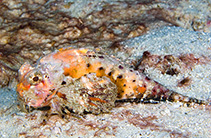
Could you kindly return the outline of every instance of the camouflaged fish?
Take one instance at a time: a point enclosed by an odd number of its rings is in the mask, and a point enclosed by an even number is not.
[[[22,65],[19,71],[19,83],[17,86],[17,90],[19,97],[20,104],[23,110],[28,111],[45,107],[49,107],[49,112],[63,114],[67,111],[82,114],[85,112],[90,112],[96,114],[103,112],[107,112],[115,106],[115,101],[130,101],[132,98],[135,101],[143,101],[151,99],[160,101],[161,100],[178,101],[189,104],[194,103],[203,104],[204,101],[188,97],[169,90],[156,82],[141,74],[133,69],[128,67],[116,59],[93,51],[85,48],[77,49],[65,48],[67,49],[61,49],[43,57],[35,67],[32,67],[28,62]]]

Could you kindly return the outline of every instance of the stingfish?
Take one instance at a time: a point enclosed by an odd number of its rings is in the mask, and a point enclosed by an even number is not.
[[[74,48],[62,48],[41,58],[36,66],[32,66],[28,63],[23,64],[19,70],[19,82],[17,86],[17,92],[21,107],[24,111],[29,111],[36,108],[49,107],[50,112],[56,112],[60,114],[64,114],[65,110],[80,114],[87,112],[98,114],[102,112],[107,112],[114,107],[116,101],[147,101],[151,99],[160,101],[162,100],[177,101],[189,104],[193,103],[204,104],[204,101],[189,97],[170,90],[150,79],[143,74],[126,65],[115,58],[107,55],[101,54],[90,49],[84,48],[72,49]]]

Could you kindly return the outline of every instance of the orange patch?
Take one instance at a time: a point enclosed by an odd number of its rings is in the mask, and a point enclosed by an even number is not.
[[[138,90],[138,92],[142,94],[146,91],[146,88],[144,87],[140,87],[139,85]]]
[[[59,97],[65,99],[63,100],[67,100],[66,95],[59,92],[57,92],[57,94]]]
[[[19,92],[20,96],[23,96],[23,93],[22,92],[26,90],[26,91],[30,88],[30,84],[26,86],[23,85],[23,83],[19,83],[17,86],[17,91]]]
[[[91,102],[87,102],[92,106],[96,106],[97,108],[97,105]]]
[[[102,103],[106,103],[106,101],[99,98],[94,97],[90,97],[88,98],[92,101],[98,101]]]

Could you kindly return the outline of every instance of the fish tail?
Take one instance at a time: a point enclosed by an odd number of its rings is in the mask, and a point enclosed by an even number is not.
[[[169,95],[167,100],[170,101],[177,102],[181,102],[187,104],[188,106],[191,105],[197,104],[201,105],[205,105],[210,104],[204,100],[201,100],[196,98],[185,96],[176,92],[172,91],[168,92],[171,94]]]
[[[204,101],[206,100],[200,100],[196,98],[188,97],[190,96],[185,96],[174,91],[168,89],[162,85],[157,82],[150,79],[146,77],[145,82],[147,83],[144,85],[148,86],[146,87],[146,91],[139,97],[136,98],[142,99],[138,101],[147,102],[147,104],[150,100],[157,101],[164,101],[179,102],[184,103],[188,105],[192,105],[196,104],[203,105],[207,105],[211,103]]]

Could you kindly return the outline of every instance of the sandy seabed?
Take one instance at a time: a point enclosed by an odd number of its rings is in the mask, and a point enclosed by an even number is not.
[[[23,113],[17,108],[16,95],[16,91],[13,89],[7,89],[5,88],[0,90],[0,135],[5,138],[12,137],[82,137],[148,137],[207,137],[205,138],[211,137],[211,121],[210,106],[185,107],[181,103],[161,102],[157,104],[143,104],[123,103],[110,111],[112,113],[106,114],[95,115],[89,114],[84,117],[86,118],[79,118],[68,116],[64,119],[54,116],[50,117],[48,121],[43,121],[41,116],[41,111],[36,111],[30,114]],[[124,56],[121,51],[116,53],[117,57],[123,60],[132,60],[136,58],[141,57],[144,51],[148,51],[152,54],[161,55],[174,55],[175,57],[182,54],[192,54],[197,58],[206,57],[206,62],[202,64],[195,64],[189,69],[184,68],[178,75],[174,75],[162,74],[159,70],[154,67],[149,67],[144,73],[151,78],[170,89],[182,94],[200,99],[209,100],[211,97],[211,64],[210,60],[211,52],[211,34],[191,31],[177,27],[165,27],[160,29],[154,30],[142,36],[130,39],[122,43],[127,48],[132,48],[132,54],[129,58],[126,53]],[[185,77],[190,77],[191,81],[189,85],[182,87],[178,87],[178,81]]]

